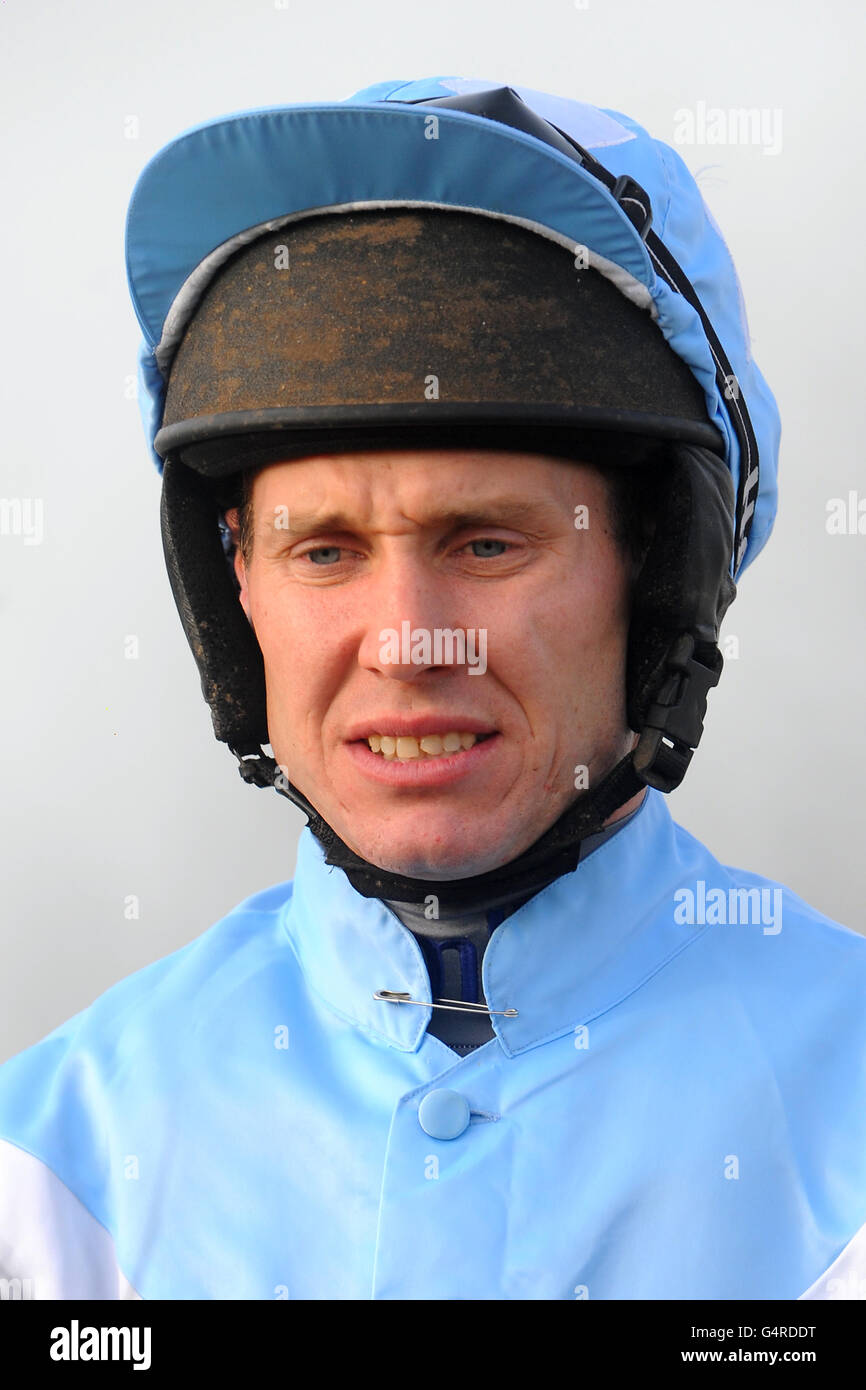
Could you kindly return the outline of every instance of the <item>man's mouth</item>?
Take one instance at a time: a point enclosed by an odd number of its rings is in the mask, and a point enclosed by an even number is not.
[[[462,751],[467,751],[476,744],[492,737],[493,733],[481,734],[458,730],[440,734],[428,734],[419,738],[404,735],[374,734],[368,736],[366,742],[373,753],[378,754],[386,760],[406,761],[429,760],[445,756],[451,756]]]

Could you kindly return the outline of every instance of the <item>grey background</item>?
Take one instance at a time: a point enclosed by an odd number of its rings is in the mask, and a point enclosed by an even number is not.
[[[473,0],[312,4],[310,0],[151,0],[145,5],[93,0],[6,0],[0,9],[2,133],[2,496],[44,499],[43,543],[0,534],[0,612],[5,671],[0,691],[4,737],[0,1059],[36,1041],[123,976],[184,944],[257,889],[291,877],[302,816],[281,797],[242,784],[233,757],[216,742],[165,575],[158,524],[159,487],[130,388],[139,338],[122,265],[124,218],[133,183],[150,156],[189,125],[242,108],[344,97],[368,83],[442,73],[520,83],[625,111],[673,145],[676,110],[698,105],[780,109],[783,140],[776,156],[746,144],[678,146],[727,237],[743,284],[756,359],[778,397],[783,423],[780,512],[774,537],[742,582],[724,629],[741,647],[711,698],[706,734],[671,812],[721,859],[786,883],[825,914],[866,931],[860,871],[863,857],[864,536],[826,533],[827,500],[866,487],[862,457],[864,297],[862,142],[863,18],[856,0],[810,6],[730,0],[722,11],[703,0],[537,1],[506,6]],[[141,900],[138,920],[126,920],[123,904],[132,893]],[[130,634],[141,644],[137,661],[123,655]]]

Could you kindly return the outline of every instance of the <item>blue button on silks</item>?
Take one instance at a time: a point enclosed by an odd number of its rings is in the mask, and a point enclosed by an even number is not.
[[[433,1138],[441,1140],[451,1140],[463,1133],[470,1121],[470,1106],[465,1097],[458,1092],[443,1089],[430,1092],[420,1102],[418,1113],[419,1122],[423,1130]]]

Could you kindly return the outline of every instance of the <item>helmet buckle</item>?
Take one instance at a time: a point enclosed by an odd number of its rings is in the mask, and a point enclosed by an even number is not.
[[[675,789],[682,780],[702,734],[708,693],[719,682],[723,660],[717,647],[712,648],[714,658],[712,667],[695,658],[695,641],[691,633],[682,633],[672,644],[666,657],[662,681],[655,701],[648,711],[634,755],[634,768],[645,783],[665,793]]]

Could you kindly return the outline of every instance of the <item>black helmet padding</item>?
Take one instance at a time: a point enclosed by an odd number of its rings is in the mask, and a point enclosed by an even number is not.
[[[734,485],[725,463],[712,452],[693,445],[671,445],[668,464],[656,474],[661,493],[653,504],[658,523],[634,588],[629,640],[627,687],[629,726],[639,732],[644,729],[650,704],[657,698],[659,683],[664,674],[666,654],[682,633],[692,636],[699,659],[721,671],[721,658],[716,649],[721,621],[737,590],[729,571],[733,547]]]
[[[216,738],[232,746],[268,743],[264,665],[258,642],[239,601],[239,591],[223,550],[219,527],[220,510],[211,485],[182,464],[170,460],[165,463],[162,482],[161,523],[163,546],[171,587],[185,632],[199,670],[203,695],[210,708]]]

